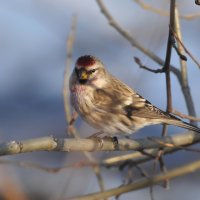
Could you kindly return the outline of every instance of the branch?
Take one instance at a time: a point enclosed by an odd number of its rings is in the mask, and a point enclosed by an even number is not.
[[[18,141],[5,142],[0,144],[0,156],[31,152],[34,151],[59,151],[57,152],[63,151],[67,152],[78,151],[80,152],[85,151],[128,151],[133,150],[142,151],[148,149],[166,147],[172,148],[182,146],[194,144],[200,141],[200,134],[192,132],[187,132],[183,134],[175,134],[175,135],[162,138],[158,137],[152,137],[141,139],[137,139],[133,140],[129,139],[118,139],[118,144],[116,144],[116,141],[111,138],[107,137],[102,138],[80,139],[65,139],[61,138],[45,137],[26,140]]]
[[[192,54],[185,46],[181,40],[181,35],[178,36],[178,33],[175,32],[171,26],[170,28],[174,36],[178,42],[178,43],[182,48],[186,52],[196,65],[200,68],[200,63],[198,61]],[[176,28],[180,31],[180,27]]]
[[[105,6],[102,1],[103,0],[96,0],[101,10],[102,14],[104,14],[108,21],[110,25],[114,28],[126,39],[130,42],[132,46],[138,49],[153,60],[159,64],[163,66],[164,65],[164,61],[156,55],[151,51],[142,46],[131,34],[120,26],[110,14]]]
[[[181,72],[181,76],[182,82],[181,84],[183,92],[184,98],[185,96],[186,103],[188,110],[189,115],[196,116],[195,108],[194,105],[193,100],[191,96],[190,91],[188,80],[187,69],[187,65],[185,61],[181,59],[180,58]],[[186,52],[186,48],[184,48],[182,41],[182,37],[181,30],[180,21],[178,16],[179,14],[178,8],[176,6],[175,13],[175,31],[171,26],[170,28],[172,32],[172,33],[178,42],[178,51],[182,54],[184,53],[184,49]],[[197,125],[194,120],[190,120],[191,123],[195,125]]]
[[[80,138],[79,134],[78,133],[73,125],[75,121],[78,116],[76,112],[73,113],[72,120],[71,117],[70,109],[69,96],[69,78],[71,71],[72,60],[73,50],[74,46],[76,29],[77,23],[77,18],[75,15],[72,19],[72,23],[69,35],[67,39],[67,53],[66,66],[64,76],[63,96],[64,98],[64,105],[66,117],[66,121],[68,122],[68,133],[69,133],[75,138]],[[103,179],[101,175],[99,166],[94,166],[93,169],[100,187],[101,191],[104,191],[104,184]],[[95,162],[96,161],[94,157],[90,154],[87,152],[83,152],[83,153],[87,159],[91,162]]]
[[[154,13],[158,14],[162,16],[168,16],[170,15],[168,11],[160,9],[154,7],[149,4],[145,3],[141,0],[132,0],[135,2],[142,8],[146,10],[148,10]],[[190,14],[184,15],[179,15],[179,17],[186,20],[190,20],[200,17],[200,13],[194,13]]]
[[[168,38],[166,54],[166,56],[164,65],[164,69],[166,77],[166,82],[167,98],[167,107],[166,111],[169,112],[173,111],[172,110],[172,100],[171,89],[170,72],[170,63],[171,59],[172,45],[172,36],[171,31],[169,28]],[[174,23],[175,9],[175,0],[171,0],[170,7],[170,26],[173,27],[174,27]]]
[[[69,123],[71,117],[70,108],[69,97],[68,93],[69,85],[69,77],[71,72],[72,56],[74,46],[75,38],[76,29],[77,23],[77,18],[75,15],[72,19],[71,29],[70,30],[67,40],[67,53],[66,66],[64,74],[64,82],[63,89],[64,105],[66,117],[66,121]]]
[[[194,121],[198,121],[196,122],[200,121],[200,118],[199,118],[192,116],[184,114],[174,109],[172,111],[173,114],[179,116],[181,118],[188,119]]]
[[[101,199],[107,197],[116,196],[132,191],[144,188],[160,182],[167,179],[170,179],[188,174],[200,169],[200,161],[196,161],[189,164],[179,167],[176,168],[165,173],[161,173],[157,175],[147,179],[148,178],[143,179],[131,184],[125,185],[127,186],[122,186],[118,188],[108,190],[104,192],[99,192],[90,194],[83,196],[72,198],[69,199],[72,200],[94,200]]]

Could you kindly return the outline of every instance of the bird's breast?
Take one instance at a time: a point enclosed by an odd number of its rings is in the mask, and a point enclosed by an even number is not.
[[[92,96],[93,92],[92,92],[91,88],[85,85],[76,85],[71,88],[71,100],[72,104],[77,112],[82,115],[84,115],[91,111],[92,105]]]

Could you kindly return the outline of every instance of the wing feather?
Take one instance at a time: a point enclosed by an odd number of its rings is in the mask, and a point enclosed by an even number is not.
[[[124,114],[129,118],[131,118],[135,116],[137,117],[153,119],[160,118],[170,118],[179,119],[172,115],[165,112],[154,106],[148,101],[138,94],[133,90],[119,80],[112,76],[110,84],[105,88],[100,89],[96,89],[94,93],[94,98],[93,102],[95,106],[99,111],[100,112],[110,112],[118,114]]]

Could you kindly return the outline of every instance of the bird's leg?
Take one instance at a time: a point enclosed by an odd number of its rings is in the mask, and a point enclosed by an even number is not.
[[[75,111],[74,110],[70,121],[69,122],[69,126],[73,126],[74,123],[78,117],[78,113]]]
[[[87,139],[98,138],[100,137],[97,137],[105,132],[99,131],[101,132],[97,132],[87,137]]]
[[[104,139],[108,139],[108,140],[112,141],[113,145],[114,145],[114,149],[118,149],[118,144],[119,144],[118,139],[115,135],[114,137],[109,136],[105,136]]]
[[[71,118],[71,119],[68,124],[68,130],[67,128],[68,132],[69,133],[73,133],[74,131],[74,126],[73,126],[75,122],[78,117],[78,113],[75,111],[74,110]]]
[[[114,143],[115,148],[117,148],[119,143],[118,140],[118,139],[115,135],[112,139],[113,141],[113,145]]]
[[[114,137],[108,136],[102,137],[104,138],[102,138],[98,136],[102,134],[105,133],[101,131],[96,133],[95,133],[88,137],[86,138],[89,139],[94,139],[98,140],[100,147],[101,148],[102,148],[104,144],[104,140],[102,139],[108,139],[112,140],[114,147],[116,150],[118,147],[119,142],[118,144],[118,139],[115,135]]]

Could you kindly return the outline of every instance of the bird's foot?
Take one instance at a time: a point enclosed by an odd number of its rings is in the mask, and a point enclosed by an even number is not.
[[[98,132],[93,134],[90,136],[86,138],[89,139],[94,139],[98,141],[100,149],[102,149],[102,148],[104,144],[104,142],[102,138],[100,137],[98,137],[104,133],[102,132]]]
[[[105,132],[98,132],[93,134],[90,136],[86,138],[89,139],[93,139],[97,140],[100,146],[100,148],[102,148],[104,144],[104,139],[112,141],[113,145],[114,145],[114,149],[117,149],[118,147],[119,141],[118,143],[118,138],[116,136],[112,137],[110,136],[98,137],[104,133]]]
[[[104,139],[106,139],[112,141],[113,145],[114,145],[114,149],[118,149],[119,141],[118,143],[118,139],[115,135],[114,137],[109,136],[105,136]]]
[[[88,137],[86,138],[88,139],[97,138],[101,138],[99,136],[103,134],[104,133],[100,131],[100,132],[95,133]]]
[[[74,136],[76,131],[74,125],[75,122],[78,117],[78,113],[75,111],[74,111],[70,120],[68,124],[67,132],[70,136]]]
[[[114,146],[117,147],[119,145],[118,138],[115,136],[112,138]]]

